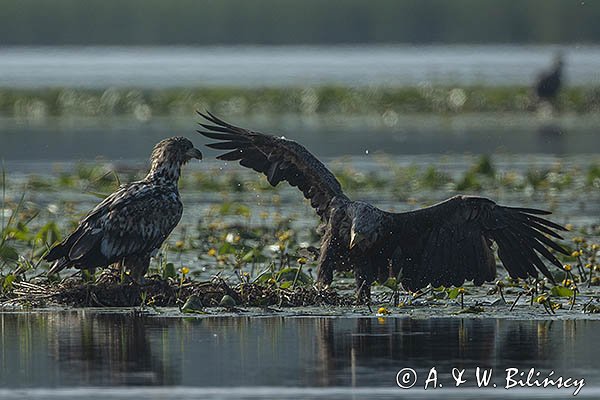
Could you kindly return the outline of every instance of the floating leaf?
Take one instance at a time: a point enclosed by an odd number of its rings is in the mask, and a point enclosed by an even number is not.
[[[259,274],[259,275],[255,280],[256,283],[265,283],[269,281],[269,279],[272,279],[273,277],[273,273],[269,270],[268,270]]]
[[[483,307],[481,306],[470,306],[468,307],[467,307],[458,311],[458,314],[473,313],[480,313],[485,311]]]
[[[293,283],[293,281],[286,281],[282,283],[278,286],[282,289],[287,289],[291,287]]]
[[[221,300],[219,304],[219,306],[224,307],[231,308],[229,307],[234,307],[236,306],[236,302],[234,298],[229,295],[224,295]]]
[[[555,296],[562,297],[573,297],[573,293],[574,293],[572,289],[562,286],[553,286],[551,290],[551,294]]]
[[[185,303],[181,308],[180,311],[183,313],[203,313],[202,309],[203,307],[202,301],[201,301],[200,297],[199,297],[195,295],[190,295],[192,296],[189,296]]]
[[[296,280],[296,283],[308,284],[312,283],[312,278],[308,275],[297,268],[289,267],[290,268],[285,268],[276,273],[277,281],[292,281]]]

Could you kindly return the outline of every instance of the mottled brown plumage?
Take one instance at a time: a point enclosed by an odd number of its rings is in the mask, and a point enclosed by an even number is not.
[[[221,120],[213,115],[198,113],[211,124],[200,124],[208,131],[199,131],[202,135],[219,141],[206,146],[216,149],[230,150],[217,158],[232,161],[239,160],[240,164],[265,174],[273,187],[284,180],[299,188],[325,224],[319,260],[318,283],[328,284],[333,280],[333,270],[353,270],[360,294],[369,297],[371,283],[376,280],[383,281],[392,276],[399,276],[405,289],[416,290],[428,285],[461,286],[465,280],[473,280],[476,285],[495,279],[496,265],[491,242],[496,242],[500,259],[511,277],[518,278],[537,277],[539,270],[552,281],[552,275],[542,261],[543,257],[557,266],[563,267],[548,248],[567,254],[565,250],[548,237],[561,238],[554,230],[566,230],[561,226],[538,216],[550,213],[542,210],[501,206],[486,198],[469,196],[456,196],[430,207],[403,213],[392,213],[381,210],[367,203],[350,200],[343,192],[339,183],[330,171],[304,147],[293,141],[239,128]]]
[[[147,271],[152,254],[159,249],[163,242],[178,223],[182,214],[182,206],[177,185],[181,171],[181,166],[193,158],[201,159],[202,155],[187,138],[180,137],[172,137],[159,142],[154,148],[151,158],[151,169],[143,180],[122,186],[89,212],[79,224],[76,230],[60,243],[53,247],[44,259],[54,263],[48,274],[56,273],[65,268],[72,267],[91,270],[117,263],[130,270],[133,278],[139,281]]]

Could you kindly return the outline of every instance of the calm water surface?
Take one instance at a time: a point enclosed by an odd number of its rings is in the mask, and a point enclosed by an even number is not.
[[[303,117],[298,115],[270,116],[222,116],[232,123],[271,134],[282,135],[301,143],[319,157],[368,156],[379,152],[394,155],[458,155],[467,153],[476,154],[527,154],[564,156],[586,154],[599,154],[600,144],[600,116],[595,114],[577,115],[566,115],[548,119],[537,118],[534,114],[479,114],[446,116],[424,114],[420,115],[399,115],[392,125],[386,125],[379,115],[354,117],[344,116]],[[146,160],[154,144],[165,137],[179,135],[188,137],[205,151],[207,160],[217,153],[201,145],[211,141],[196,133],[198,117],[190,114],[189,118],[175,117],[156,117],[144,122],[129,118],[49,118],[39,122],[0,117],[0,157],[5,161],[79,161],[88,162],[100,158],[116,161]]]
[[[179,398],[325,398],[329,399],[360,398],[442,397],[447,398],[524,398],[570,397],[572,389],[541,389],[505,390],[505,369],[513,367],[525,371],[534,368],[544,377],[553,369],[557,375],[585,378],[585,385],[578,397],[595,397],[600,394],[599,383],[597,333],[600,321],[580,320],[514,320],[437,318],[425,320],[406,318],[304,317],[265,316],[261,317],[215,317],[185,318],[170,316],[145,316],[138,313],[123,313],[72,310],[61,312],[0,314],[0,395],[4,399],[49,398],[165,398],[175,395]],[[499,388],[476,389],[473,378],[477,366],[495,370],[492,380]],[[402,390],[396,385],[396,374],[403,368],[413,368],[418,375],[414,389]],[[425,378],[433,366],[438,372],[438,380],[446,389],[423,391]],[[454,367],[466,369],[464,389],[450,389],[453,382],[451,372]]]
[[[424,81],[441,84],[476,84],[499,85],[530,84],[540,69],[547,68],[558,50],[562,50],[566,58],[566,75],[571,85],[600,84],[600,46],[513,46],[503,45],[463,46],[239,46],[217,47],[15,47],[0,48],[0,87],[41,87],[56,86],[105,88],[109,86],[145,87],[244,86],[320,85],[325,84],[348,85],[415,85]]]

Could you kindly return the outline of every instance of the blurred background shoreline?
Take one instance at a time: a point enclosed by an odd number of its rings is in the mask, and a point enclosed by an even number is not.
[[[103,159],[125,162],[145,159],[153,143],[169,133],[195,137],[196,110],[210,110],[233,123],[300,140],[321,157],[366,156],[367,152],[396,155],[526,154],[563,157],[597,153],[600,96],[600,3],[553,0],[512,0],[500,2],[473,0],[371,0],[292,1],[288,0],[189,0],[57,1],[4,0],[0,17],[0,157],[8,161],[83,161]],[[551,69],[559,53],[565,58],[560,93],[549,102],[540,103],[533,88],[540,73]]]
[[[168,133],[195,137],[196,110],[210,110],[237,124],[299,140],[321,157],[358,156],[381,151],[393,155],[430,154],[543,154],[566,155],[597,154],[600,101],[600,46],[513,45],[384,45],[304,46],[18,46],[0,47],[0,123],[3,147],[1,156],[6,162],[32,160],[52,162],[105,159],[126,162],[145,159],[152,145]],[[539,107],[531,85],[539,71],[549,66],[558,51],[566,58],[564,86],[553,107]]]
[[[12,173],[52,174],[55,165],[76,170],[78,164],[110,161],[113,165],[141,168],[153,144],[167,135],[184,135],[199,143],[196,110],[209,110],[235,124],[298,140],[318,156],[370,170],[375,155],[388,154],[397,165],[430,165],[446,156],[449,164],[466,167],[461,157],[474,158],[481,154],[493,155],[493,162],[517,165],[522,157],[533,168],[576,164],[593,170],[598,163],[600,102],[600,4],[554,0],[513,0],[500,3],[475,0],[333,1],[225,0],[178,1],[130,0],[117,2],[60,0],[50,3],[27,0],[6,0],[0,15],[0,156]],[[540,73],[551,70],[559,53],[564,59],[560,92],[550,101],[540,102],[534,87]],[[207,148],[207,160],[215,155]]]
[[[20,46],[0,47],[0,88],[36,88],[63,87],[105,89],[109,87],[129,87],[157,89],[211,87],[256,88],[327,86],[358,87],[412,87],[421,85],[502,86],[530,86],[539,71],[548,67],[557,53],[561,52],[567,61],[564,70],[566,85],[578,87],[600,83],[600,46],[517,45],[499,44],[477,45],[460,44],[442,45],[406,45],[373,44],[369,45],[302,45],[280,46],[252,45],[220,46]]]
[[[202,45],[276,44],[285,45],[308,44],[368,44],[401,43],[421,44],[430,43],[447,44],[464,43],[575,44],[598,43],[600,36],[600,4],[592,1],[536,0],[506,0],[501,2],[486,0],[372,0],[330,0],[326,2],[319,0],[175,0],[166,2],[162,0],[56,0],[47,2],[35,0],[3,0],[0,16],[0,36],[2,45]]]

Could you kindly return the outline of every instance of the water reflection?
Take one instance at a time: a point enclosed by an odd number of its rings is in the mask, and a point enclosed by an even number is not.
[[[163,363],[171,360],[156,354],[161,348],[151,348],[145,320],[129,314],[95,314],[89,315],[86,311],[44,314],[1,314],[2,336],[0,386],[29,386],[96,385],[108,386],[131,385],[171,385],[178,382],[177,369],[167,368]],[[17,362],[20,368],[13,368]]]
[[[345,385],[351,383],[358,386],[362,386],[393,381],[394,374],[403,367],[415,368],[423,378],[433,366],[450,381],[452,368],[462,368],[473,371],[477,366],[502,371],[510,367],[526,369],[534,367],[542,369],[568,372],[568,368],[575,364],[592,366],[597,355],[585,354],[584,342],[592,340],[591,322],[579,321],[516,321],[477,319],[472,320],[442,319],[427,320],[395,319],[382,321],[375,319],[358,319],[352,328],[341,335],[338,320],[324,320],[319,322],[320,363],[325,369],[320,376],[320,383],[326,385]],[[348,371],[348,373],[335,375],[334,371]]]
[[[175,318],[82,311],[67,311],[47,313],[0,313],[0,386],[4,388],[85,386],[115,387],[137,385],[151,386],[244,387],[395,387],[395,375],[402,367],[414,368],[423,380],[430,368],[436,366],[441,379],[450,383],[452,367],[474,370],[478,366],[502,371],[509,367],[528,369],[534,367],[546,372],[553,369],[560,373],[586,378],[587,385],[594,385],[600,378],[594,367],[599,354],[594,340],[600,322],[585,320],[552,321],[475,319],[345,318],[243,317]]]

